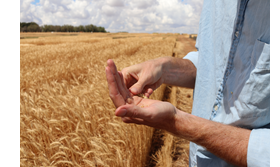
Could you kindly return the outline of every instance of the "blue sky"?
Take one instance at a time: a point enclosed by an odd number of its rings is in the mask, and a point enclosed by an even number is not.
[[[61,1],[55,0],[20,0],[20,22],[29,22],[33,21],[36,22],[40,25],[48,24],[59,25],[70,24],[74,26],[92,24],[105,27],[105,29],[111,32],[125,31],[132,32],[160,32],[183,33],[198,33],[198,28],[200,13],[202,8],[203,0],[152,0],[103,0],[65,0]]]
[[[31,4],[36,5],[38,5],[40,1],[41,0],[33,0],[35,1],[31,2]]]

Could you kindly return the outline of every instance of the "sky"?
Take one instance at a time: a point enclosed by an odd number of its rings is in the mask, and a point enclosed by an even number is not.
[[[175,33],[198,33],[199,20],[203,2],[203,0],[58,0],[20,0],[20,22],[35,22],[41,25],[49,24],[54,25],[62,25],[67,24],[75,26],[93,24],[93,25],[105,27],[106,31],[115,32],[119,32],[123,31],[130,32],[144,32],[148,33],[159,32],[168,33],[166,32]]]

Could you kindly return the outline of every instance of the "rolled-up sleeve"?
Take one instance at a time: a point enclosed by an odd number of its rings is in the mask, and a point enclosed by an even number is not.
[[[183,58],[183,59],[187,59],[191,61],[195,66],[197,69],[198,57],[198,51],[192,51],[194,52],[190,52],[184,57]]]
[[[266,167],[270,166],[270,129],[253,129],[251,132],[248,146],[247,159],[247,166],[250,167]]]

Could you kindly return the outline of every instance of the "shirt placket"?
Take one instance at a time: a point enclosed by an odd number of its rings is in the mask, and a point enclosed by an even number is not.
[[[237,19],[233,37],[233,41],[231,47],[228,60],[228,63],[224,74],[223,81],[220,85],[216,99],[214,104],[212,110],[210,117],[210,120],[213,120],[215,117],[218,111],[221,106],[221,102],[223,98],[223,91],[227,80],[233,68],[233,61],[237,48],[241,34],[242,29],[243,25],[244,17],[245,10],[249,0],[241,0]]]

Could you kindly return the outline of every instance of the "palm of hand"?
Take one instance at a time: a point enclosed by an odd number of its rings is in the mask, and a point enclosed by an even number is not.
[[[134,95],[133,100],[134,101],[132,104],[128,104],[118,107],[116,111],[116,115],[122,117],[122,120],[126,123],[131,123],[142,124],[157,128],[166,129],[172,122],[176,113],[176,111],[175,107],[171,104],[167,102],[157,101],[159,100],[145,99]]]

